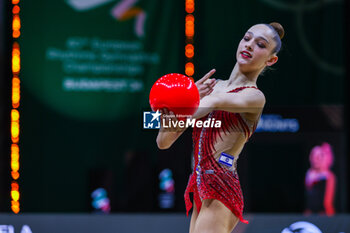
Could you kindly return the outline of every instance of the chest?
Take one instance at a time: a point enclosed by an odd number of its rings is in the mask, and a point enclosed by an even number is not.
[[[210,95],[221,93],[226,93],[230,91],[231,89],[232,91],[232,87],[228,87],[227,85],[227,81],[220,80],[219,79],[213,89],[213,91]]]

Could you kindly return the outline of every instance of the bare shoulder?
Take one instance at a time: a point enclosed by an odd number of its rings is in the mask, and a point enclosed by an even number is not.
[[[265,105],[266,101],[265,95],[264,94],[260,89],[252,88],[246,88],[239,92],[240,96],[253,105],[262,107]]]
[[[242,98],[247,102],[247,104],[252,111],[243,113],[245,119],[254,122],[258,120],[265,105],[266,101],[265,96],[261,90],[254,88],[247,88],[241,91]]]

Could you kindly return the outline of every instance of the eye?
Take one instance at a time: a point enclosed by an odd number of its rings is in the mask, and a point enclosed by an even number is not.
[[[265,44],[260,42],[256,44],[261,48],[266,48]]]
[[[251,39],[247,36],[245,36],[244,35],[243,40],[248,41]]]

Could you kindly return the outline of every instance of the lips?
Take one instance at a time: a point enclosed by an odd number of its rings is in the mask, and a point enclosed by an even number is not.
[[[251,52],[250,54],[248,51],[242,51],[241,54],[242,57],[245,58],[252,58]]]

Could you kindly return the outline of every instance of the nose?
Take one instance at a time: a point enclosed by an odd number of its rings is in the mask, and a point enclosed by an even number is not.
[[[245,41],[245,47],[248,51],[252,51],[253,47],[252,45],[253,41],[253,39],[249,39],[251,40]]]
[[[252,51],[252,48],[251,43],[247,43],[245,46],[245,47],[248,51]]]

